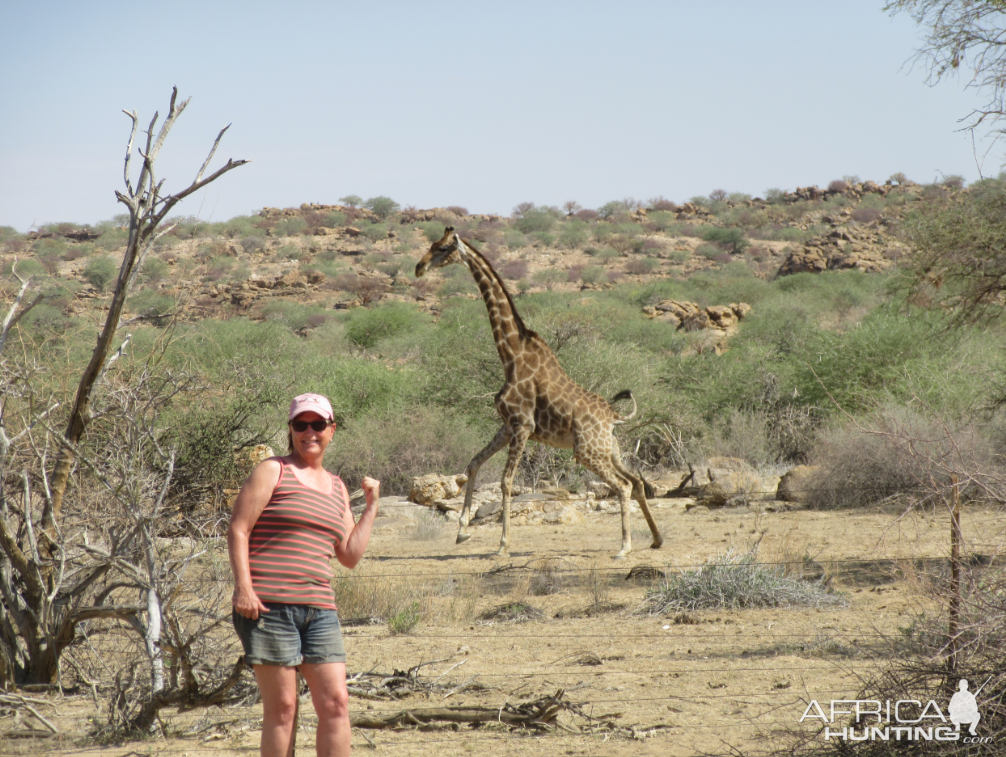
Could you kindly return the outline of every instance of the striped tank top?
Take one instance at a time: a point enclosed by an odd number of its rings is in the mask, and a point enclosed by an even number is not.
[[[279,480],[270,499],[253,527],[249,541],[249,562],[253,589],[261,601],[306,605],[336,610],[331,584],[332,572],[329,562],[335,553],[335,548],[346,536],[345,516],[348,505],[348,495],[341,479],[332,474],[333,492],[324,494],[303,484],[295,475],[292,467],[279,458],[281,469]]]

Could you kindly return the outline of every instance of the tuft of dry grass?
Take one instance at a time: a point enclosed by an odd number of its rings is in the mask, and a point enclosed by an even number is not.
[[[660,586],[649,591],[641,609],[652,616],[673,611],[707,609],[738,609],[760,607],[823,606],[846,605],[847,601],[843,596],[827,591],[821,584],[804,582],[786,576],[778,567],[761,564],[756,561],[756,548],[743,553],[732,549],[721,555],[712,557],[700,568],[667,576]]]

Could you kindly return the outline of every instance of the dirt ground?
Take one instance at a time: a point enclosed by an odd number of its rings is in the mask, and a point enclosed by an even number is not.
[[[405,633],[393,634],[386,625],[354,625],[344,628],[351,674],[371,671],[389,674],[423,664],[422,678],[436,687],[393,701],[351,698],[353,717],[389,715],[402,709],[455,706],[498,708],[565,691],[564,696],[596,721],[564,714],[553,732],[512,731],[497,723],[477,727],[353,731],[354,750],[394,756],[445,757],[475,753],[497,755],[682,755],[753,752],[781,745],[780,730],[794,728],[809,701],[854,698],[862,679],[894,654],[892,641],[927,605],[909,561],[947,556],[949,527],[946,514],[897,514],[784,510],[779,502],[729,509],[688,508],[689,500],[656,499],[653,513],[666,541],[661,550],[648,550],[641,517],[636,515],[635,549],[626,561],[610,560],[619,545],[619,518],[616,511],[588,513],[581,524],[514,526],[511,555],[498,559],[499,525],[475,527],[471,540],[456,546],[452,527],[419,537],[415,521],[389,510],[378,520],[366,558],[354,572],[379,587],[440,586],[423,600],[422,621]],[[656,578],[626,579],[632,567],[694,567],[730,548],[745,549],[760,538],[759,560],[805,562],[848,599],[847,607],[699,611],[661,616],[641,615],[637,609]],[[89,719],[103,716],[89,696],[57,700],[48,712],[64,734],[45,741],[4,740],[0,722],[0,753],[98,757],[156,755],[224,757],[257,753],[262,709],[254,704],[186,714],[165,713],[169,738],[98,746],[86,736]],[[1003,534],[997,511],[966,511],[963,526],[968,552],[992,555],[1000,553]],[[487,609],[519,601],[542,611],[542,619],[523,622],[478,620]],[[313,709],[305,696],[298,739],[299,754],[314,754]]]

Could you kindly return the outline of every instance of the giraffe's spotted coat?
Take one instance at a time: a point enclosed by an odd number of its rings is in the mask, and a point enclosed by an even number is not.
[[[476,476],[481,466],[504,447],[508,447],[508,456],[501,481],[503,530],[499,553],[504,555],[510,546],[510,508],[512,484],[521,455],[528,440],[573,450],[577,461],[618,492],[621,508],[622,544],[615,558],[624,558],[631,550],[628,501],[633,497],[639,504],[653,536],[652,548],[660,548],[662,540],[645,497],[643,480],[624,466],[613,430],[620,417],[606,400],[584,389],[569,378],[546,343],[524,324],[505,285],[487,260],[469,243],[461,239],[451,226],[446,228],[444,236],[433,244],[416,266],[416,276],[421,277],[429,269],[457,263],[465,265],[472,274],[485,302],[496,347],[504,368],[505,383],[495,398],[495,405],[503,423],[493,440],[471,460],[467,469],[468,479],[458,541],[466,540]]]

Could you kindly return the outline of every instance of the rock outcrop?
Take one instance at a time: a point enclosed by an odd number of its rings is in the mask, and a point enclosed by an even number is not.
[[[467,482],[467,476],[463,474],[441,476],[436,474],[429,474],[414,478],[408,500],[412,502],[430,507],[434,506],[437,500],[448,500],[457,496]]]

